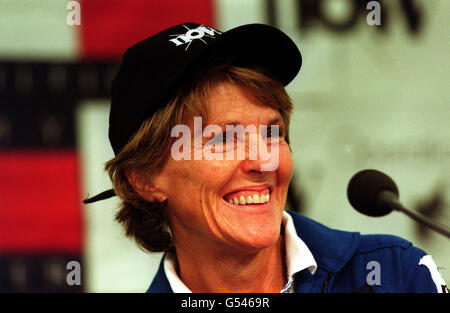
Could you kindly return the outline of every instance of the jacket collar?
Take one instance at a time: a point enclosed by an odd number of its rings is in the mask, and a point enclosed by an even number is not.
[[[342,269],[350,260],[358,248],[360,240],[360,234],[356,232],[348,232],[332,229],[329,228],[309,218],[289,210],[288,212],[292,217],[298,235],[306,244],[312,253],[319,267],[331,272],[335,273]]]
[[[164,268],[164,261],[166,254],[164,254],[162,258],[157,272],[150,286],[146,292],[149,293],[173,293],[173,291],[166,276]]]
[[[291,215],[298,235],[305,243],[312,253],[319,267],[324,269],[329,272],[336,273],[346,265],[355,253],[359,245],[360,239],[360,234],[355,232],[348,232],[331,229],[311,219],[291,211],[286,211]],[[166,276],[164,269],[164,255],[161,261],[156,275],[152,283],[147,292],[154,293],[169,293],[173,292]]]

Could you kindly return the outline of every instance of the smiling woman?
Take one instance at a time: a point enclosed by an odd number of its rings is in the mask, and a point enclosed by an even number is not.
[[[183,122],[195,134],[194,118],[200,113],[207,121],[207,126],[223,120],[231,120],[244,127],[251,125],[269,125],[274,121],[279,121],[283,130],[288,125],[292,103],[281,84],[255,70],[229,65],[205,69],[197,74],[195,87],[184,86],[167,106],[155,112],[153,116],[146,120],[117,156],[106,164],[116,192],[123,200],[122,208],[117,215],[117,220],[125,225],[128,235],[134,237],[141,246],[150,251],[168,251],[174,243],[180,273],[190,273],[197,267],[195,255],[203,255],[202,262],[210,255],[209,264],[215,264],[217,259],[226,259],[229,251],[238,250],[248,253],[271,246],[280,251],[279,235],[283,209],[285,204],[288,185],[292,172],[292,159],[286,138],[268,138],[264,143],[277,145],[277,160],[281,158],[281,163],[275,171],[261,171],[261,164],[267,162],[258,157],[254,159],[247,158],[237,159],[238,144],[234,148],[235,159],[210,160],[193,158],[196,152],[205,150],[208,144],[201,138],[189,137],[191,150],[186,152],[192,157],[181,160],[174,159],[170,150],[176,142],[170,135],[171,129]],[[229,204],[228,199],[239,199],[236,204]],[[216,252],[212,254],[212,247],[217,248]],[[233,270],[228,266],[223,265],[228,270]],[[283,286],[277,286],[280,291]]]
[[[285,210],[288,188],[293,170],[293,162],[289,145],[289,124],[293,105],[284,88],[299,72],[302,61],[298,48],[284,33],[270,26],[257,24],[245,25],[223,33],[193,22],[172,27],[145,40],[128,49],[112,86],[109,138],[116,156],[105,165],[115,189],[86,200],[86,204],[117,194],[122,200],[116,219],[125,226],[127,236],[134,238],[140,247],[150,252],[165,251],[164,257],[148,292],[350,292],[361,291],[426,292],[439,290],[422,259],[426,254],[403,239],[391,236],[367,236],[330,229],[305,217]],[[379,272],[382,278],[368,279],[367,264],[383,264]],[[185,132],[194,136],[183,137],[183,145],[177,145],[177,136]],[[270,151],[270,158],[265,158],[262,151]],[[176,154],[182,147],[181,157]]]

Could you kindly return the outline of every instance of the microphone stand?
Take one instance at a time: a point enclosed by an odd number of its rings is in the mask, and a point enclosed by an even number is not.
[[[450,229],[446,226],[431,220],[431,219],[420,213],[406,208],[398,201],[398,197],[395,193],[386,190],[381,192],[378,196],[378,200],[379,200],[383,207],[387,207],[397,211],[399,211],[405,214],[420,224],[424,225],[441,234],[450,239]]]

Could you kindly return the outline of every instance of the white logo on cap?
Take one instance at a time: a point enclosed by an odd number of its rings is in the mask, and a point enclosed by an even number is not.
[[[169,36],[175,36],[177,37],[169,40],[169,41],[173,43],[177,46],[188,44],[185,49],[185,52],[189,47],[190,45],[193,40],[197,39],[201,41],[206,44],[208,43],[206,41],[202,39],[204,36],[212,38],[215,38],[215,34],[221,34],[221,32],[214,29],[213,28],[201,25],[194,29],[189,29],[187,26],[183,25],[187,30],[188,31],[184,34],[174,34]]]

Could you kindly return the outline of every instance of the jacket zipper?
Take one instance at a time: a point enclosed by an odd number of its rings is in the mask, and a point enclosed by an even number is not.
[[[324,282],[322,290],[322,293],[327,293],[328,291],[328,285],[332,275],[331,274],[330,272]]]

